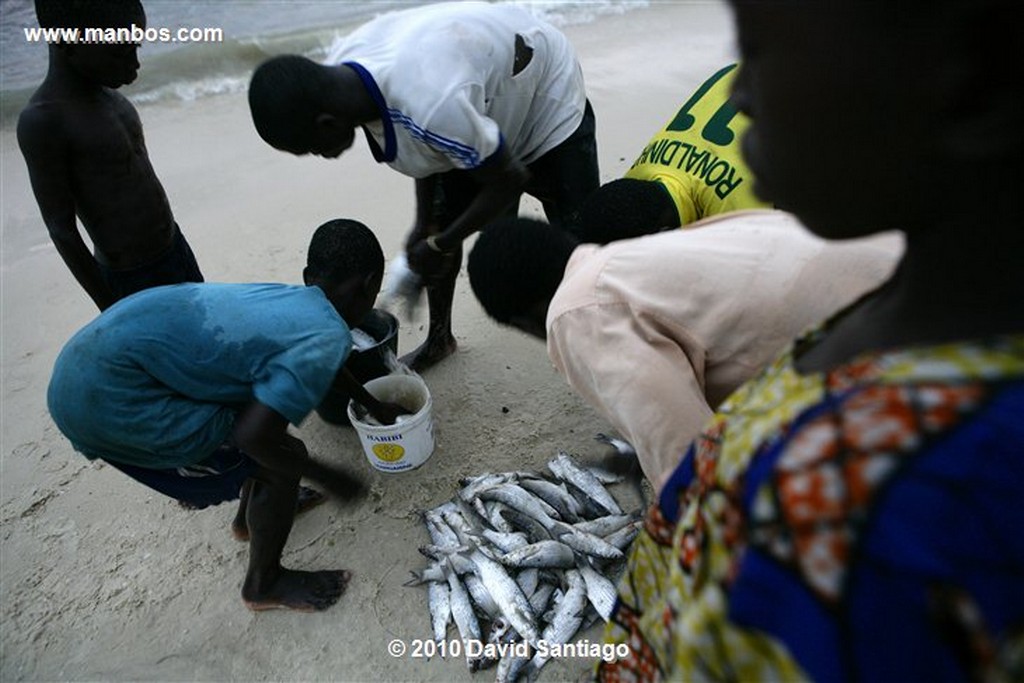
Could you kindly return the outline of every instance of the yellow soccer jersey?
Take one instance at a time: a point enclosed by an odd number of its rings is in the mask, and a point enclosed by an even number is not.
[[[737,65],[733,64],[718,71],[700,86],[679,110],[666,127],[652,138],[624,177],[634,179],[660,182],[669,192],[675,204],[683,226],[705,217],[739,209],[771,208],[771,204],[760,201],[754,194],[752,173],[742,159],[739,141],[743,132],[749,125],[749,119],[737,111],[728,98]]]

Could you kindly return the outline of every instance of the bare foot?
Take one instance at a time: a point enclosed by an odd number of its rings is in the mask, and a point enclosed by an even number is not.
[[[296,506],[295,515],[297,516],[320,505],[326,501],[327,497],[322,493],[314,489],[304,486],[300,486]],[[249,531],[244,513],[240,512],[231,523],[231,531],[234,538],[239,541],[246,542],[250,539]]]
[[[454,353],[457,349],[457,343],[454,337],[449,333],[440,338],[433,338],[429,336],[419,347],[401,358],[400,361],[416,372],[420,372],[431,367]]]
[[[260,594],[248,590],[243,586],[242,594],[243,600],[248,608],[254,611],[277,609],[289,609],[308,612],[324,610],[336,603],[344,592],[351,577],[351,572],[344,570],[327,570],[311,572],[282,569],[278,578],[269,589]]]

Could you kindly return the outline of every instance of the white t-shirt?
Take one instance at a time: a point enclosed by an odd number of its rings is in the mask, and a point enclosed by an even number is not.
[[[512,157],[529,164],[568,138],[581,123],[586,101],[582,71],[572,47],[563,33],[516,6],[473,2],[449,2],[385,14],[356,29],[328,58],[330,64],[344,63],[355,68],[382,111],[381,120],[364,126],[374,158],[415,179],[455,169],[478,168],[504,144]],[[516,34],[532,49],[532,59],[520,72],[513,76]]]

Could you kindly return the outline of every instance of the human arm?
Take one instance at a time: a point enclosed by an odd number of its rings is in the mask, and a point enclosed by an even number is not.
[[[83,239],[76,222],[76,206],[72,188],[72,173],[68,161],[69,150],[60,133],[59,124],[53,116],[38,108],[30,107],[19,117],[17,131],[18,141],[26,162],[33,191],[45,225],[56,249],[75,278],[101,311],[114,304],[115,298],[103,278],[98,263]]]
[[[410,414],[411,411],[398,404],[380,401],[369,393],[347,368],[342,367],[336,379],[336,384],[349,396],[359,404],[365,407],[374,418],[382,424],[387,425],[394,424],[398,416]]]
[[[341,498],[350,499],[360,494],[364,488],[363,483],[341,469],[318,462],[295,450],[286,438],[288,422],[286,418],[268,406],[258,401],[253,401],[239,413],[235,420],[232,436],[235,445],[264,468],[298,478],[307,478],[317,482],[333,495]]]
[[[443,270],[446,255],[457,251],[465,239],[499,216],[508,206],[520,196],[530,177],[529,171],[524,164],[510,156],[503,144],[485,163],[469,172],[472,177],[480,186],[480,190],[467,208],[447,226],[431,225],[430,220],[423,220],[421,224],[427,227],[411,237],[406,249],[410,267],[416,272],[426,277],[434,276]],[[434,196],[433,188],[417,180],[417,218],[428,215]],[[426,241],[429,236],[433,236],[433,247]]]
[[[439,175],[435,174],[425,177],[415,179],[415,207],[416,215],[414,225],[407,238],[405,246],[408,259],[414,245],[424,245],[424,240],[432,236],[436,236],[441,232],[442,228],[437,221],[435,205],[440,179]]]

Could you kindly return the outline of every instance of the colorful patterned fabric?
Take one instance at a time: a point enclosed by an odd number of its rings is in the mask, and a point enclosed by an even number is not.
[[[632,550],[605,640],[629,644],[631,657],[598,666],[598,678],[606,681],[723,679],[745,681],[780,679],[914,681],[1020,679],[1024,670],[1024,335],[979,342],[901,350],[863,356],[826,374],[798,375],[789,352],[726,400],[665,486]]]

